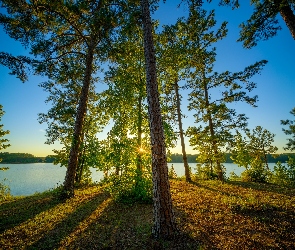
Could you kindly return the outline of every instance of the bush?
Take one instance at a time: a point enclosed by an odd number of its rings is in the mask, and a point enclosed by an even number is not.
[[[213,171],[209,165],[203,164],[205,165],[197,164],[195,177],[198,179],[205,180],[210,180],[217,179],[218,177],[218,175]]]
[[[10,198],[11,197],[10,190],[9,186],[8,186],[3,183],[7,180],[5,178],[4,180],[0,182],[0,202],[4,201]]]
[[[293,158],[289,158],[289,159],[287,162],[287,166],[284,165],[280,162],[279,162],[274,166],[274,170],[271,176],[271,180],[270,181],[275,184],[281,185],[294,187],[295,185],[295,162]]]
[[[234,172],[230,172],[229,180],[232,181],[239,181],[241,178]]]
[[[126,172],[121,175],[117,175],[113,174],[106,179],[107,185],[106,190],[111,194],[116,201],[127,204],[131,204],[136,202],[143,203],[152,203],[152,183],[151,174],[147,173],[143,173],[141,174],[136,171],[134,173]]]
[[[268,181],[269,171],[264,168],[264,166],[255,166],[257,167],[252,167],[249,169],[248,169],[243,172],[242,171],[241,177],[242,181],[250,182],[265,183]]]
[[[177,178],[177,175],[173,166],[174,165],[172,165],[168,172],[168,176],[170,179],[174,179]]]

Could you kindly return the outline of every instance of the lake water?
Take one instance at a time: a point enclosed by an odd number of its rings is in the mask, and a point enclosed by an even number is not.
[[[37,192],[42,192],[50,189],[55,188],[63,183],[65,176],[66,172],[66,168],[55,165],[51,163],[35,163],[33,164],[1,164],[0,167],[9,167],[9,169],[5,171],[0,171],[0,180],[2,183],[5,178],[4,184],[10,187],[11,194],[15,196],[24,195],[29,195],[33,194]],[[96,171],[96,169],[91,169],[93,181],[99,181],[103,176],[103,171]]]
[[[65,167],[61,167],[58,165],[54,165],[50,163],[35,163],[33,164],[1,164],[0,167],[9,167],[9,169],[5,171],[0,171],[0,180],[2,183],[5,178],[4,184],[9,186],[12,195],[16,196],[25,195],[29,195],[33,194],[37,192],[42,192],[51,189],[55,188],[63,183],[65,177],[66,169]],[[239,176],[244,170],[244,168],[241,168],[234,164],[230,163],[225,163],[226,171],[227,175],[233,171]],[[184,170],[183,163],[168,163],[168,169],[173,164],[175,171],[178,176],[184,176]],[[103,171],[98,171],[94,168],[91,169],[93,181],[100,181],[103,177]],[[196,163],[189,163],[193,173],[195,173]],[[274,164],[268,164],[272,170]]]

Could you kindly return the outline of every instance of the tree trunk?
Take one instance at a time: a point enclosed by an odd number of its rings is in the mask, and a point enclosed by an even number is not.
[[[266,165],[266,169],[269,170],[270,170],[268,164],[267,159],[267,155],[265,151],[264,146],[263,147],[263,151],[264,161]]]
[[[138,99],[138,113],[137,130],[137,162],[136,160],[138,174],[141,174],[142,170],[142,133],[142,94],[141,89],[140,87],[140,91]],[[141,85],[141,82],[140,83]]]
[[[282,17],[290,31],[290,32],[292,36],[294,40],[295,38],[295,16],[288,2],[289,1],[284,0],[280,2],[280,4],[279,11]]]
[[[224,181],[222,167],[221,169],[221,164],[219,160],[218,159],[218,155],[217,144],[215,138],[215,133],[212,118],[211,114],[210,112],[208,117],[209,125],[210,135],[212,139],[212,148],[215,155],[217,156],[216,165],[217,172],[218,178],[220,181]],[[206,83],[204,86],[205,97],[207,109],[209,106],[209,97],[207,85]],[[204,74],[204,78],[205,80],[205,76]]]
[[[180,134],[182,152],[183,160],[184,164],[186,181],[190,183],[191,179],[189,167],[185,148],[184,135],[182,124],[182,116],[181,112],[180,103],[179,88],[177,79],[176,78],[174,85],[175,92],[177,105],[177,114],[179,130],[179,136]]]
[[[150,16],[149,4],[148,0],[141,0],[144,40],[144,47],[146,75],[146,85],[148,105],[150,131],[152,154],[153,189],[154,224],[153,231],[153,236],[156,238],[168,239],[173,237],[176,231],[176,227],[172,205],[169,180],[168,179],[168,170],[163,126],[162,121],[157,82],[156,67],[156,61],[153,41],[151,17]]]
[[[74,196],[74,184],[76,171],[77,167],[79,150],[80,148],[83,125],[86,114],[88,99],[89,90],[91,78],[91,76],[93,69],[93,62],[94,46],[89,47],[86,59],[86,65],[84,79],[77,110],[75,124],[73,137],[72,142],[66,174],[64,184],[64,194],[65,198],[69,198]]]

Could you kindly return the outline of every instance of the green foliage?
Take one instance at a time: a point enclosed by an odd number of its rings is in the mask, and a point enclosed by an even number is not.
[[[287,135],[292,137],[290,138],[286,139],[288,140],[286,147],[283,148],[286,150],[291,150],[291,151],[295,150],[295,120],[281,120],[281,124],[285,126],[288,126],[288,129],[283,128],[283,132]],[[290,112],[291,115],[295,116],[295,108],[293,108]]]
[[[239,176],[234,172],[230,172],[229,179],[228,177],[229,181],[239,181],[241,179],[240,176]]]
[[[1,181],[0,182],[0,202],[4,201],[10,198],[11,198],[10,190],[9,186],[5,184],[6,179],[5,179]]]
[[[195,176],[196,179],[205,180],[213,180],[218,178],[218,176],[216,172],[215,172],[213,167],[207,164],[197,164],[196,168],[196,172],[194,176]]]
[[[268,167],[268,159],[267,155],[275,153],[278,148],[272,145],[274,141],[274,134],[265,129],[260,126],[258,126],[251,131],[246,130],[246,137],[243,137],[242,134],[237,131],[234,141],[231,148],[232,155],[231,156],[235,164],[246,168],[246,170],[242,173],[241,177],[243,181],[256,182],[263,183],[268,182],[271,175],[271,173]]]
[[[264,66],[267,62],[263,60],[246,67],[241,71],[233,73],[229,71],[221,72],[214,72],[214,65],[217,55],[214,43],[224,38],[227,34],[226,23],[225,21],[219,28],[215,28],[216,22],[214,15],[214,11],[208,12],[196,8],[191,12],[186,24],[190,28],[187,40],[187,48],[186,53],[190,55],[187,62],[191,68],[189,72],[187,87],[191,89],[189,96],[189,110],[193,110],[196,126],[188,128],[187,134],[190,138],[190,145],[199,152],[198,162],[209,164],[216,164],[219,178],[222,179],[222,172],[221,163],[225,161],[224,149],[233,139],[232,131],[238,129],[244,129],[247,124],[247,118],[245,114],[238,114],[234,108],[231,108],[234,103],[242,102],[255,107],[257,96],[250,96],[249,93],[256,88],[256,84],[250,80],[254,75],[259,74]],[[194,32],[190,32],[193,28]],[[202,28],[199,32],[200,26]],[[216,95],[217,92],[221,94]]]
[[[33,163],[44,162],[44,157],[35,157],[34,155],[27,153],[16,153],[0,152],[0,158],[4,159],[3,160],[3,163],[13,163],[11,164],[20,163]]]
[[[274,166],[274,169],[271,176],[270,181],[272,183],[285,186],[295,187],[295,159],[293,158],[289,158],[289,160],[286,165],[279,162]]]
[[[241,175],[241,180],[247,182],[268,183],[268,180],[270,172],[262,166],[255,166],[245,170]]]
[[[236,131],[236,135],[234,137],[233,147],[231,147],[231,151],[232,153],[230,157],[233,161],[233,162],[239,166],[244,167],[247,169],[249,166],[251,162],[251,156],[249,151],[248,148],[249,145],[247,143],[246,138],[243,138],[241,133],[238,131]]]
[[[177,178],[177,175],[174,168],[173,164],[172,164],[168,172],[168,176],[170,179],[174,179]]]
[[[45,163],[53,163],[55,161],[56,155],[47,155],[44,160]]]
[[[277,0],[273,1],[265,0],[254,0],[250,1],[253,8],[253,12],[248,20],[240,24],[240,28],[241,28],[239,41],[243,42],[243,46],[246,48],[250,48],[257,45],[260,40],[266,40],[276,35],[278,31],[282,29],[278,18],[276,17],[280,14],[283,18],[293,37],[295,39],[294,15],[295,1],[293,0]],[[233,9],[239,7],[239,0],[220,0],[220,5],[230,5]]]
[[[152,183],[151,174],[147,172],[140,173],[137,171],[131,171],[127,172],[125,171],[122,175],[118,175],[114,174],[110,175],[104,182],[108,183],[107,184],[106,190],[110,193],[115,200],[121,203],[130,204],[137,202],[142,203],[152,203]]]
[[[10,133],[11,132],[7,130],[3,130],[3,126],[5,125],[1,124],[0,125],[0,150],[4,149],[10,146],[11,145],[6,143],[10,140],[6,139],[1,138],[4,137],[6,135]],[[3,116],[5,112],[3,111],[3,107],[4,106],[0,105],[0,122],[2,118],[2,116]],[[0,163],[2,159],[0,157]]]

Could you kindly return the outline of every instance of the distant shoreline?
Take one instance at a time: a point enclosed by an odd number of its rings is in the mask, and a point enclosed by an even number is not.
[[[53,163],[56,157],[55,155],[49,155],[45,157],[35,157],[34,155],[26,153],[16,153],[0,152],[0,159],[3,159],[0,163],[1,164],[22,164],[45,163]],[[287,161],[289,156],[294,157],[295,159],[295,154],[293,153],[283,153],[285,154],[272,155],[268,154],[267,157],[267,162],[270,163],[275,163],[279,162],[284,163]],[[177,154],[174,154],[168,155],[168,163],[183,163],[183,161],[182,154],[175,153]],[[188,163],[200,163],[197,160],[198,155],[196,154],[187,154],[187,157]],[[224,163],[233,163],[230,153],[225,153],[225,159]]]

